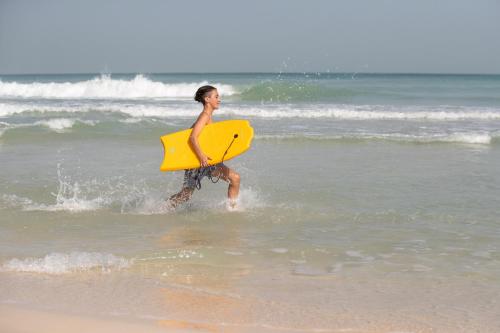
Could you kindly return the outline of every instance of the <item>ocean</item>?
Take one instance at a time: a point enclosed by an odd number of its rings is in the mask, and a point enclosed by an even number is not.
[[[0,303],[25,305],[36,308],[160,321],[182,320],[221,331],[268,332],[336,332],[340,330],[370,332],[498,332],[500,305],[500,75],[376,74],[344,73],[236,73],[228,74],[142,74],[0,75]],[[250,151],[226,163],[241,175],[240,203],[236,211],[226,210],[227,183],[205,180],[190,202],[173,211],[166,206],[164,200],[181,189],[183,172],[159,172],[163,151],[159,136],[190,127],[202,108],[192,99],[197,87],[207,84],[217,86],[222,102],[213,120],[249,119],[256,133]]]

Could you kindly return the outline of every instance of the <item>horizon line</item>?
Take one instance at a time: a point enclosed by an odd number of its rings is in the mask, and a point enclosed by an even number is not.
[[[5,76],[54,75],[134,75],[147,75],[151,74],[160,75],[205,75],[232,74],[230,75],[239,74],[256,74],[291,75],[342,75],[439,75],[472,76],[483,75],[498,76],[500,73],[480,73],[438,72],[356,72],[358,71],[334,72],[329,71],[321,72],[308,71],[286,72],[271,72],[273,71],[253,72],[249,71],[235,72],[221,71],[223,72],[74,72],[52,73],[47,72],[35,73],[0,73],[0,76]]]

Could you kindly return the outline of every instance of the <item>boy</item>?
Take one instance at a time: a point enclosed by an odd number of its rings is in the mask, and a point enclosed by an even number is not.
[[[215,110],[219,108],[220,101],[218,92],[215,87],[206,85],[199,88],[196,93],[194,99],[203,104],[203,110],[191,128],[193,129],[189,138],[189,142],[200,162],[201,167],[199,168],[185,170],[183,186],[180,192],[170,197],[169,201],[174,208],[178,205],[189,200],[195,189],[201,189],[201,180],[206,176],[212,179],[212,177],[220,178],[229,183],[228,192],[229,207],[233,209],[236,207],[237,199],[239,194],[240,180],[240,175],[222,163],[214,165],[208,165],[211,158],[204,153],[201,149],[198,142],[198,138],[205,125],[212,123],[212,115]]]

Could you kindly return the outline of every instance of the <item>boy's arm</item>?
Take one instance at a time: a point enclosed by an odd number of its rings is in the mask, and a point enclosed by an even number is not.
[[[190,144],[198,158],[202,167],[208,167],[208,160],[211,160],[211,158],[205,155],[201,149],[198,142],[198,137],[209,119],[209,116],[203,112],[198,118],[193,127],[189,140]]]

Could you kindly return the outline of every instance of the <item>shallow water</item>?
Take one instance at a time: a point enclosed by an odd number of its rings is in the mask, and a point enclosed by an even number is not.
[[[2,77],[0,83],[0,301],[82,312],[133,315],[160,319],[181,318],[220,325],[233,324],[286,329],[379,328],[394,322],[395,328],[422,331],[433,328],[443,331],[494,331],[500,275],[498,200],[500,193],[500,106],[496,92],[500,82],[497,76],[407,76],[392,75],[344,76],[242,74],[238,75],[195,75]],[[214,120],[249,118],[257,134],[249,152],[226,163],[243,176],[239,210],[227,211],[225,201],[227,184],[204,182],[189,204],[171,212],[163,200],[180,189],[183,172],[159,173],[162,151],[158,136],[190,126],[200,108],[189,97],[203,80],[221,85],[223,103]],[[230,304],[249,316],[231,322],[224,311]],[[214,305],[212,312],[188,311],[195,301]],[[424,325],[412,317],[413,313],[425,313]],[[37,286],[38,291],[30,295],[23,291],[28,286]],[[75,294],[88,293],[80,302],[75,302]]]

